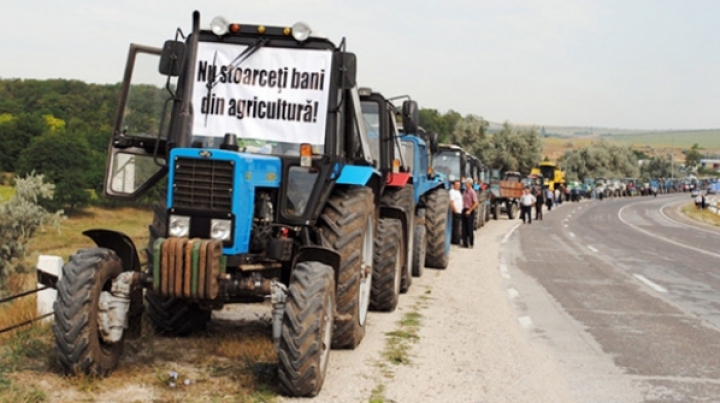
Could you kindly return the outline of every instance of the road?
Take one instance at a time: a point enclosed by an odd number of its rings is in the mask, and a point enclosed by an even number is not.
[[[692,202],[688,194],[615,199],[564,204],[546,215],[544,220],[521,226],[508,238],[501,252],[503,285],[518,315],[518,322],[533,338],[550,346],[561,365],[575,400],[581,402],[720,402],[720,242],[720,231],[687,224],[679,212],[679,206]]]

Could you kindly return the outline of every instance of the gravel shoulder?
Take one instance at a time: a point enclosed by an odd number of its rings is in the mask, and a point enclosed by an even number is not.
[[[503,237],[520,221],[501,219],[487,224],[476,233],[475,249],[452,248],[450,264],[446,270],[425,270],[422,278],[416,278],[408,294],[403,295],[397,310],[388,314],[372,313],[369,319],[365,340],[356,351],[332,351],[324,390],[312,402],[369,402],[412,402],[573,402],[565,376],[549,348],[541,342],[534,341],[526,330],[519,325],[518,318],[508,299],[498,268]],[[421,314],[415,337],[409,343],[407,363],[395,364],[387,356],[392,332],[403,328],[402,320],[414,313]],[[287,402],[304,400],[285,398]]]

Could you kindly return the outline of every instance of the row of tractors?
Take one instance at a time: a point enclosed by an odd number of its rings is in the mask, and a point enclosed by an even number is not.
[[[354,349],[363,341],[369,311],[393,312],[399,299],[426,267],[443,269],[448,267],[452,216],[449,207],[449,181],[466,177],[474,178],[481,203],[476,226],[480,228],[499,205],[491,204],[490,171],[476,158],[455,145],[438,145],[437,136],[418,127],[418,105],[408,97],[389,99],[378,92],[357,86],[357,57],[340,44],[315,36],[307,24],[282,27],[236,24],[216,17],[207,29],[201,27],[199,12],[194,12],[192,32],[184,36],[180,30],[160,48],[131,44],[109,151],[104,196],[121,200],[158,195],[147,245],[140,251],[126,234],[105,228],[84,232],[98,247],[81,250],[70,257],[57,281],[58,298],[54,306],[56,356],[64,372],[106,376],[118,365],[125,341],[140,337],[143,316],[162,335],[177,337],[205,328],[213,312],[228,304],[268,302],[272,308],[272,336],[278,356],[278,377],[282,391],[291,396],[316,396],[322,388],[331,348]],[[139,107],[157,112],[155,119],[139,119]]]

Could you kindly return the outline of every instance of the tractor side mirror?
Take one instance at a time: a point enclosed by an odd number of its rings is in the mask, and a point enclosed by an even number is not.
[[[419,122],[419,111],[418,107],[417,102],[410,100],[403,101],[402,110],[403,129],[405,133],[410,134],[415,134],[418,132]]]
[[[184,59],[185,51],[185,44],[179,41],[167,40],[162,49],[159,66],[159,72],[164,75],[171,76],[179,76]]]
[[[338,67],[339,74],[337,76],[337,84],[340,89],[349,89],[356,86],[357,64],[357,59],[355,53],[343,52],[336,52],[334,55],[334,65]]]
[[[428,136],[428,144],[430,151],[434,154],[438,152],[439,145],[438,134],[435,132],[429,132],[427,138]]]

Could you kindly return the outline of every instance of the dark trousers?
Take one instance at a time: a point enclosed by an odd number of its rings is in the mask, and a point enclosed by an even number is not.
[[[474,246],[474,223],[476,211],[473,210],[470,214],[466,214],[468,209],[464,209],[462,216],[463,223],[462,230],[462,242],[464,246],[469,247]]]
[[[532,216],[532,206],[527,206],[521,205],[521,218],[524,224],[526,221],[531,224],[532,219],[531,214]]]
[[[453,217],[452,224],[451,243],[457,245],[461,244],[461,239],[463,238],[462,233],[464,227],[463,226],[464,220],[463,222],[462,214],[457,214],[453,213]]]
[[[540,201],[538,201],[535,206],[536,214],[536,220],[542,220],[543,215],[542,210],[542,209],[544,202]]]
[[[548,211],[551,211],[553,205],[553,201],[552,199],[548,199],[546,203]]]

